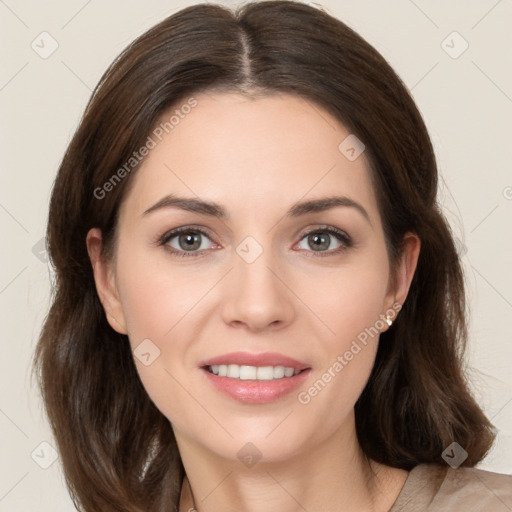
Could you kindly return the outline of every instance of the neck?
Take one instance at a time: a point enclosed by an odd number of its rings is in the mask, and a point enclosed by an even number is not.
[[[310,512],[387,512],[391,507],[406,480],[407,472],[367,460],[360,448],[353,428],[349,436],[343,429],[307,451],[301,451],[284,461],[270,461],[263,458],[250,468],[237,460],[223,458],[185,437],[179,431],[175,433],[186,474],[179,511],[184,512],[194,509],[198,512],[223,511],[227,512],[243,510],[249,512],[265,510],[278,510],[282,512],[295,512],[300,509]],[[189,495],[189,485],[193,496]]]

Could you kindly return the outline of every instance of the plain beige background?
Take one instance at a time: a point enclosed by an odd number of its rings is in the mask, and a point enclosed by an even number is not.
[[[166,0],[136,1],[61,0],[48,2],[0,0],[0,33],[1,45],[0,88],[1,140],[0,226],[1,230],[0,303],[2,335],[0,422],[1,441],[0,511],[70,511],[75,510],[65,488],[58,458],[52,464],[54,443],[36,390],[30,380],[30,364],[38,333],[49,304],[51,274],[42,248],[50,189],[60,160],[74,131],[94,85],[117,54],[138,35],[167,16],[195,2]],[[471,333],[468,353],[474,392],[499,431],[497,445],[480,467],[512,474],[512,273],[510,267],[512,248],[512,178],[511,165],[512,73],[509,54],[512,46],[512,2],[506,0],[458,1],[449,2],[416,0],[366,1],[324,0],[322,7],[354,28],[385,56],[412,92],[433,139],[442,177],[439,197],[456,234],[466,271],[471,308]],[[41,52],[52,50],[52,45],[59,44],[54,53],[42,59]],[[221,1],[225,5],[235,5],[239,2]]]

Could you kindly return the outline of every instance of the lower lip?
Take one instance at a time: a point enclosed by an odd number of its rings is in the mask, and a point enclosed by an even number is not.
[[[263,404],[275,401],[287,395],[300,386],[305,381],[311,370],[307,369],[296,375],[291,377],[286,377],[269,381],[259,380],[243,380],[226,377],[221,377],[210,372],[204,368],[202,369],[211,384],[219,391],[241,402],[253,404]]]

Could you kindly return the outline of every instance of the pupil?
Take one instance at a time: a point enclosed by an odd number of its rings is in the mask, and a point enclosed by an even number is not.
[[[198,234],[192,234],[188,234],[182,235],[180,242],[184,239],[185,241],[185,247],[187,250],[194,249],[198,248],[199,245],[197,241],[198,237]]]
[[[323,249],[328,249],[329,244],[328,237],[329,236],[323,235],[315,234],[310,236],[310,242],[315,249],[316,251],[318,248]]]

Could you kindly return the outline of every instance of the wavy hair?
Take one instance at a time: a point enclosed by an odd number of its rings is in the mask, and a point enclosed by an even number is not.
[[[262,96],[278,93],[298,95],[329,112],[365,143],[392,269],[400,258],[404,234],[411,230],[421,239],[421,252],[410,290],[396,323],[381,336],[375,364],[367,384],[355,407],[357,436],[366,456],[387,465],[410,470],[419,463],[442,463],[441,452],[455,440],[469,453],[464,466],[473,466],[485,456],[494,439],[494,429],[470,394],[462,363],[467,333],[464,278],[453,235],[437,201],[437,168],[432,145],[424,122],[406,87],[380,53],[344,23],[324,11],[293,1],[251,2],[235,10],[212,4],[193,5],[168,17],[133,41],[108,68],[95,88],[78,127],[62,159],[52,191],[47,229],[48,253],[55,272],[52,303],[37,344],[33,366],[62,461],[66,482],[77,509],[85,511],[164,512],[171,504],[177,512],[184,471],[171,425],[147,395],[138,376],[127,336],[116,333],[109,325],[98,297],[85,240],[90,228],[101,228],[107,257],[114,243],[119,208],[138,166],[134,167],[101,198],[97,191],[143,146],[158,118],[199,91],[220,91]]]

